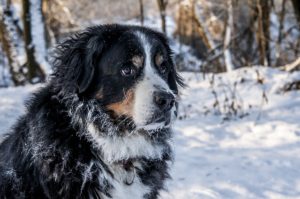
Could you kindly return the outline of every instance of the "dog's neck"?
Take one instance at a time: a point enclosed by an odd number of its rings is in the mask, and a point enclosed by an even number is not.
[[[69,116],[74,129],[78,129],[78,135],[86,138],[91,143],[93,148],[99,151],[104,162],[108,164],[135,159],[143,158],[148,159],[161,159],[164,153],[168,153],[171,151],[169,142],[171,135],[171,129],[162,129],[155,131],[135,130],[128,133],[121,132],[119,126],[113,122],[111,118],[97,102],[96,100],[82,101],[76,95],[72,95],[69,97],[64,99],[64,103],[68,109]],[[126,168],[130,165],[130,161],[124,164],[125,168]]]

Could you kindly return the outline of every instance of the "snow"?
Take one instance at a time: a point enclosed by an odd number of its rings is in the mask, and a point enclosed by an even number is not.
[[[201,75],[183,74],[189,86],[183,92],[181,114],[187,114],[186,119],[178,121],[175,126],[175,148],[176,156],[172,172],[173,180],[168,183],[169,193],[163,193],[162,198],[174,198],[178,199],[189,198],[210,198],[231,198],[300,198],[300,174],[298,170],[300,163],[298,156],[300,152],[300,126],[299,122],[300,114],[300,92],[283,93],[279,91],[284,82],[296,75],[300,77],[300,73],[290,74],[267,68],[252,68],[250,69],[242,69],[215,77],[217,93],[221,91],[225,81],[230,88],[237,81],[243,78],[245,83],[238,83],[237,90],[244,101],[244,109],[249,115],[242,118],[232,118],[228,122],[223,119],[224,113],[213,112],[205,114],[205,106],[212,107],[214,101],[208,76],[205,81]],[[260,73],[261,78],[264,78],[264,85],[258,85],[256,70]],[[268,103],[261,105],[263,89],[268,98]]]
[[[21,87],[15,87],[1,88],[0,91],[0,135],[8,132],[8,129],[15,123],[17,118],[22,114],[25,112],[24,102],[29,98],[31,92],[32,92],[40,85],[36,84],[38,85]]]
[[[174,138],[175,160],[172,166],[171,174],[173,179],[167,182],[168,192],[161,193],[161,198],[166,199],[236,199],[266,198],[271,199],[300,198],[300,125],[299,121],[300,115],[300,93],[295,91],[286,93],[281,92],[282,85],[291,79],[300,78],[300,72],[288,73],[264,67],[253,67],[236,70],[228,73],[216,75],[209,74],[205,75],[198,73],[181,73],[189,87],[181,90],[181,96],[180,118],[175,124],[174,129],[175,133]],[[0,132],[4,133],[15,122],[16,118],[24,112],[24,100],[28,99],[29,93],[37,89],[40,85],[0,89]],[[229,110],[223,107],[229,101],[233,101],[241,107],[236,114],[230,114]],[[212,90],[217,93],[220,106],[213,106],[215,99]],[[226,96],[231,96],[233,92],[238,97],[234,100],[226,100]]]

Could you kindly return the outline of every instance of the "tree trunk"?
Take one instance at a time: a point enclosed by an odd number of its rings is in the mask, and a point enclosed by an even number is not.
[[[166,35],[166,9],[168,2],[168,0],[157,0],[158,5],[160,13],[161,18],[161,22],[162,30]]]
[[[30,4],[30,0],[23,0],[23,18],[24,34],[25,48],[27,57],[28,77],[31,81],[34,77],[36,77],[38,73],[37,71],[39,67],[39,66],[35,58],[34,53],[35,50],[33,45],[32,42],[31,28],[31,24],[30,19],[31,21]]]
[[[52,46],[59,41],[60,38],[63,33],[62,32],[62,26],[66,25],[67,27],[71,29],[77,26],[78,26],[73,18],[73,17],[68,7],[60,0],[43,0],[43,15],[45,19],[45,22],[46,38],[48,46]],[[61,25],[64,23],[57,17],[56,12],[58,12],[64,15],[66,17],[62,20],[67,24]]]
[[[23,48],[22,43],[21,35],[20,34],[20,30],[17,26],[13,17],[13,11],[12,6],[10,1],[4,1],[4,5],[1,5],[0,9],[1,13],[0,17],[0,41],[2,42],[2,46],[8,61],[9,67],[9,72],[10,70],[12,80],[15,85],[23,85],[26,79],[22,70],[22,64],[19,58],[21,54],[21,48]]]
[[[140,21],[142,26],[144,26],[144,7],[143,0],[139,0],[140,10]]]
[[[279,22],[278,37],[276,43],[276,66],[280,65],[281,63],[281,45],[283,37],[284,23],[285,13],[285,9],[287,0],[283,0],[281,6],[281,11],[279,17]]]
[[[257,21],[258,17],[257,9],[255,9],[256,7],[256,2],[252,0],[247,0],[247,6],[249,10],[248,16],[249,18],[249,23],[248,23],[246,28],[243,30],[242,37],[245,41],[245,47],[243,50],[243,54],[241,58],[244,59],[246,60],[240,64],[246,66],[246,65],[251,66],[249,65],[257,64],[257,52],[255,38],[256,33],[256,29],[255,25]],[[241,41],[237,41],[236,43],[235,41],[235,46],[238,46],[240,42]]]
[[[231,34],[233,26],[233,4],[232,0],[227,0],[228,13],[227,18],[226,28],[224,42],[224,56],[225,64],[227,72],[231,71],[235,68],[233,64],[230,51],[229,46],[231,39]]]
[[[298,21],[298,25],[300,26],[300,1],[298,0],[292,0],[292,2],[294,9],[295,14]]]
[[[207,49],[213,55],[210,57],[208,57],[207,61],[210,62],[215,61],[215,66],[214,68],[216,69],[209,69],[210,71],[219,72],[224,72],[225,70],[224,66],[221,63],[218,57],[221,53],[221,56],[223,53],[219,51],[216,47],[216,45],[212,38],[211,39],[210,33],[207,29],[206,30],[203,22],[202,22],[200,17],[197,16],[196,11],[196,1],[194,0],[192,0],[190,1],[191,5],[191,13],[193,21],[195,22],[196,30]],[[205,68],[207,66],[203,65],[201,65]]]
[[[224,64],[221,64],[220,58],[223,54],[223,51],[218,50],[217,46],[211,36],[211,34],[204,24],[205,24],[202,19],[197,12],[196,7],[197,0],[191,0],[183,2],[179,5],[178,14],[176,20],[177,28],[174,35],[178,36],[181,44],[185,44],[191,46],[194,51],[195,55],[199,58],[203,60],[200,66],[200,70],[206,72],[224,72],[225,70]]]
[[[46,45],[45,32],[44,28],[45,28],[43,17],[42,8],[42,0],[23,0],[23,19],[24,33],[25,47],[27,58],[28,78],[31,82],[35,77],[40,77],[40,81],[44,80],[46,75],[50,69],[48,62],[46,60]]]
[[[260,64],[266,66],[270,65],[270,51],[269,47],[270,23],[270,8],[269,1],[267,0],[257,0],[258,21],[258,26],[257,35],[258,45],[260,53]]]

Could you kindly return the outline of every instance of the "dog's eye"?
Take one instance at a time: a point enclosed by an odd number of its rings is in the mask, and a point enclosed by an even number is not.
[[[132,67],[127,66],[121,69],[121,75],[124,76],[134,76],[136,72],[134,68]]]

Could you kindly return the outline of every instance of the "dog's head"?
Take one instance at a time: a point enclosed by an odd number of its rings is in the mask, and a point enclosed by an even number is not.
[[[178,85],[182,85],[182,82],[175,70],[171,55],[171,51],[166,37],[162,34],[146,28],[134,26],[110,25],[104,25],[91,28],[67,40],[59,47],[60,52],[59,63],[60,67],[56,69],[56,76],[59,80],[59,84],[68,92],[75,93],[82,99],[87,100],[94,99],[103,107],[113,120],[125,120],[138,129],[153,130],[168,127],[177,114]]]

